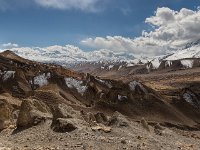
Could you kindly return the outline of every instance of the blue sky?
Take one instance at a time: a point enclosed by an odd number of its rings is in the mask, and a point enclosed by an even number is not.
[[[70,44],[78,46],[84,49],[91,49],[94,47],[90,47],[81,43],[82,39],[90,38],[112,36],[120,36],[133,39],[136,37],[141,36],[143,30],[149,31],[152,30],[151,26],[145,23],[145,19],[151,16],[153,16],[158,7],[167,7],[175,11],[179,11],[180,9],[185,8],[192,10],[196,10],[200,3],[199,0],[92,0],[85,0],[87,4],[80,4],[80,0],[77,0],[77,3],[69,2],[71,6],[67,6],[69,0],[57,0],[60,1],[65,1],[66,8],[61,7],[54,4],[46,4],[48,0],[40,0],[45,2],[41,3],[36,0],[8,0],[0,0],[0,44],[7,43],[16,43],[21,46],[36,46],[43,47],[53,45],[61,45]],[[49,0],[54,2],[56,0]]]

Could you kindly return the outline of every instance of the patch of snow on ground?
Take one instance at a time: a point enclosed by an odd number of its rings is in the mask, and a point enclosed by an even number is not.
[[[6,81],[11,78],[14,78],[15,72],[16,71],[6,71],[5,75],[4,73],[2,78],[4,82],[5,81]]]
[[[48,85],[48,80],[50,77],[50,73],[46,73],[48,74],[44,73],[38,76],[34,77],[34,84],[37,84],[41,87],[47,85]]]
[[[192,68],[194,63],[194,61],[192,60],[181,60],[181,64],[185,67],[188,68]]]
[[[151,61],[152,67],[154,69],[158,69],[160,65],[160,63],[161,63],[159,59],[155,59]]]
[[[112,88],[112,85],[107,81],[105,81],[97,78],[95,79],[101,83],[102,83],[106,85],[110,88]]]
[[[118,100],[120,101],[127,100],[127,96],[118,95]]]
[[[165,67],[170,67],[172,65],[172,61],[166,61],[165,63]]]
[[[127,67],[131,67],[135,65],[132,63],[127,63]]]
[[[108,65],[108,70],[111,70],[114,66],[115,65],[110,65],[109,67]]]
[[[193,105],[194,105],[192,96],[194,96],[194,94],[190,92],[187,92],[183,94],[183,97],[185,101]]]
[[[100,96],[100,98],[102,98],[104,94],[105,93],[101,93]]]
[[[66,84],[69,88],[73,88],[77,89],[78,92],[82,94],[87,90],[87,86],[86,86],[81,85],[84,83],[81,81],[77,80],[73,78],[65,78],[65,82]]]
[[[136,86],[139,86],[141,90],[145,93],[149,93],[148,92],[141,83],[140,83],[136,81],[133,81],[129,83],[129,87],[131,91],[135,91]]]
[[[146,68],[148,71],[149,73],[150,71],[150,65],[148,64],[147,63]]]
[[[105,68],[106,67],[101,67],[101,70],[104,70]]]
[[[121,64],[118,69],[119,71],[122,67],[122,66]]]

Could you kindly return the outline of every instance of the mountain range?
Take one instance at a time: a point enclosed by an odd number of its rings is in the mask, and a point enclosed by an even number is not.
[[[89,63],[94,65],[94,66],[98,64],[102,70],[103,68],[112,69],[117,64],[120,68],[124,66],[131,67],[140,64],[151,64],[151,69],[158,69],[164,60],[166,62],[166,66],[177,60],[182,60],[181,63],[184,66],[189,68],[193,67],[193,62],[195,58],[200,58],[200,45],[198,41],[187,44],[184,48],[168,54],[160,56],[152,56],[150,57],[142,55],[136,55],[130,52],[115,52],[108,50],[104,49],[96,51],[92,51],[86,52],[77,47],[71,45],[61,46],[56,45],[44,48],[36,47],[26,47],[12,48],[11,51],[22,57],[32,60],[41,62],[52,63],[58,64],[67,67],[72,67],[77,66],[78,63],[82,66]],[[183,61],[186,59],[190,59],[191,60]],[[122,63],[124,65],[118,65]]]

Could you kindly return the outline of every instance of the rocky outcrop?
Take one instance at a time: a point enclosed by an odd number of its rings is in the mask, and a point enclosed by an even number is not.
[[[17,121],[17,127],[20,128],[25,128],[33,126],[38,124],[46,120],[47,119],[52,119],[52,114],[49,107],[44,103],[43,102],[32,99],[27,99],[22,102],[19,114]]]
[[[0,100],[0,130],[2,130],[8,127],[10,126],[8,125],[11,125],[13,121],[12,114],[12,109],[13,109],[11,105],[9,104],[4,100]]]

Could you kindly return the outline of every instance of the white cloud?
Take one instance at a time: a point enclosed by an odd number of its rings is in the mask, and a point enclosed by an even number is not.
[[[75,9],[83,11],[92,12],[96,12],[102,9],[104,3],[108,3],[107,2],[106,0],[0,0],[0,10],[3,11],[10,10],[18,8],[25,8],[35,6],[40,6],[43,8],[51,8],[63,10],[68,10]]]
[[[18,44],[12,43],[4,43],[6,44],[2,44],[1,46],[3,49],[7,49],[16,48],[18,47]]]
[[[149,38],[143,37],[139,37],[134,39],[122,37],[122,36],[108,36],[104,38],[103,37],[89,38],[82,40],[81,43],[82,44],[86,46],[90,47],[94,49],[107,49],[111,50],[115,52],[128,52],[136,54],[141,54],[152,55],[156,54],[158,55],[163,54],[163,50],[167,51],[167,46],[159,42],[161,41],[151,41],[151,39]]]
[[[183,8],[179,11],[175,11],[170,9],[171,8],[163,7],[157,9],[154,16],[149,17],[144,21],[155,28],[149,32],[143,31],[142,36],[137,38],[133,39],[117,36],[112,37],[110,36],[104,37],[88,38],[81,41],[82,44],[96,49],[100,49],[104,48],[113,50],[114,51],[123,51],[132,52],[136,54],[144,53],[150,55],[156,55],[168,53],[169,51],[179,49],[184,47],[188,43],[197,41],[200,37],[200,10],[198,9],[195,11]]]
[[[163,7],[159,8],[155,11],[155,15],[146,18],[145,22],[149,24],[153,27],[152,31],[148,32],[147,31],[143,31],[141,36],[133,39],[125,37],[119,36],[113,36],[99,37],[83,39],[80,43],[91,48],[99,50],[103,49],[107,49],[114,52],[124,52],[137,54],[154,55],[159,55],[168,53],[168,52],[176,50],[184,47],[187,43],[194,42],[200,39],[200,9],[194,10],[183,8],[179,11],[175,11],[169,8]],[[79,0],[39,0],[34,0],[36,1],[45,7],[53,7],[63,9],[80,9],[82,10],[91,9],[91,11],[99,0],[87,0],[83,1]],[[66,48],[57,46],[54,47],[45,48],[49,50],[49,51],[57,49],[60,49],[59,53],[66,50]],[[1,45],[5,48],[8,47],[18,47],[18,44],[7,43],[9,44]],[[84,59],[86,53],[78,53],[79,56]]]
[[[62,10],[68,9],[66,10],[73,9],[77,9],[85,11],[91,11],[93,12],[98,10],[97,7],[97,3],[101,1],[102,0],[34,0],[36,3],[43,7],[59,9],[64,9]]]

